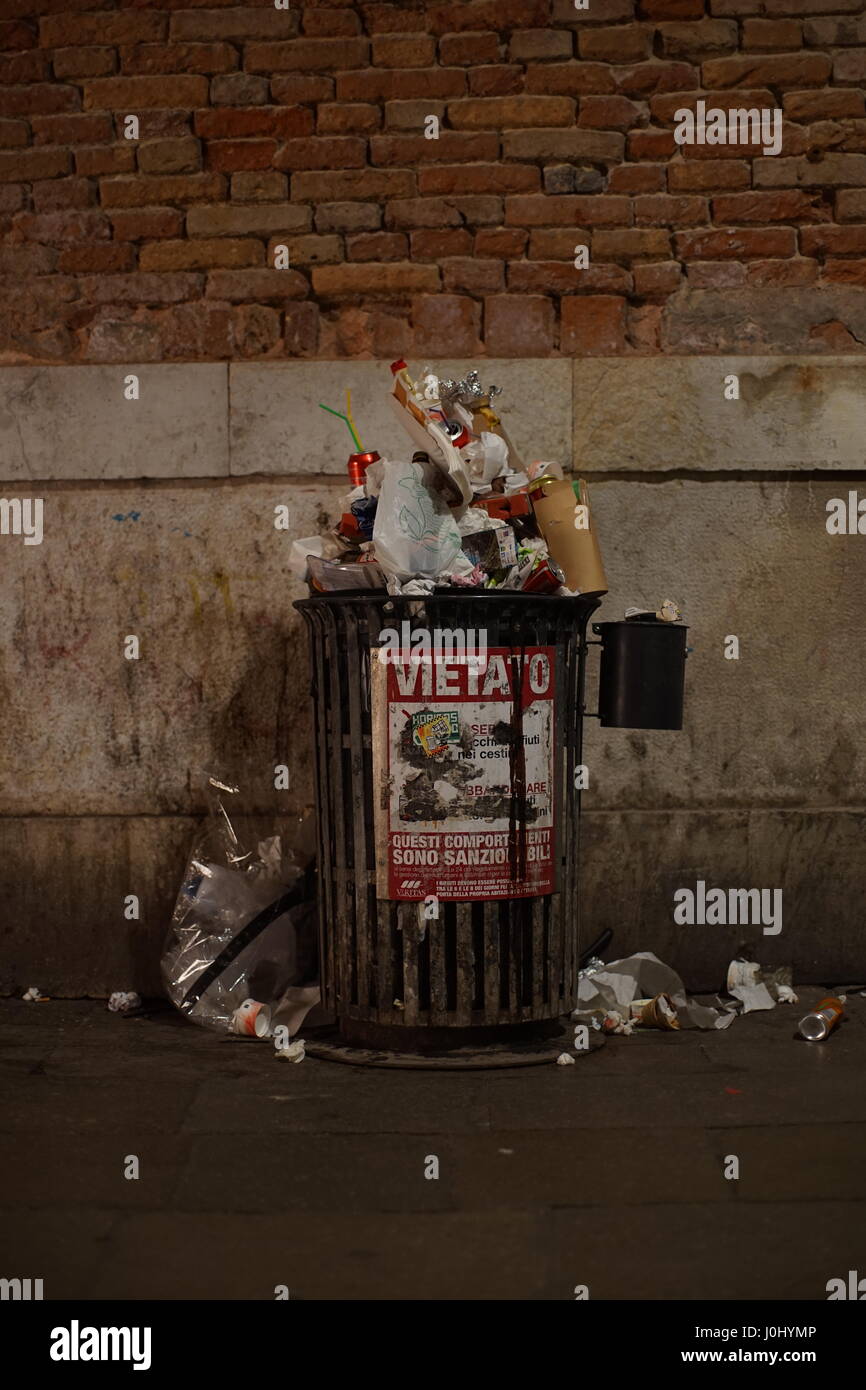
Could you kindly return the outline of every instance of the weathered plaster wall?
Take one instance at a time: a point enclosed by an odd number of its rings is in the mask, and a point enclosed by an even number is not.
[[[100,993],[116,987],[158,988],[158,951],[201,803],[196,779],[215,762],[238,773],[252,789],[255,809],[289,815],[312,800],[304,636],[290,602],[302,593],[286,566],[291,539],[323,529],[344,492],[344,440],[315,403],[336,400],[349,384],[364,441],[386,454],[405,447],[387,406],[388,368],[383,362],[15,367],[0,372],[0,494],[45,498],[45,537],[40,547],[0,535],[0,905],[0,988],[36,983],[52,994]],[[707,358],[491,362],[516,443],[533,456],[570,460],[590,477],[611,591],[599,615],[618,618],[628,604],[678,598],[691,625],[684,732],[635,734],[588,725],[583,841],[584,935],[612,925],[617,949],[653,948],[697,986],[716,986],[741,930],[672,925],[672,891],[702,878],[717,886],[784,888],[784,931],[757,941],[764,961],[794,961],[800,978],[818,980],[865,972],[861,924],[866,906],[866,754],[863,741],[865,538],[827,535],[825,502],[866,484],[866,368],[858,358]],[[274,793],[271,768],[286,760],[293,770],[292,792]],[[125,661],[121,643],[128,632],[141,637],[141,660]],[[133,370],[141,377],[141,399],[125,401],[122,381]],[[274,530],[273,507],[291,507],[292,532]],[[123,898],[141,896],[142,921],[124,920]],[[723,400],[723,378],[740,374],[741,400]],[[740,661],[722,657],[727,634],[740,637]]]

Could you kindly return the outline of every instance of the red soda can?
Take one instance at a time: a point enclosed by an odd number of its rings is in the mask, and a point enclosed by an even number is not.
[[[540,560],[524,582],[522,588],[523,592],[546,594],[554,594],[565,582],[564,573],[551,558]]]
[[[350,456],[348,460],[348,472],[350,481],[353,486],[364,485],[366,469],[381,458],[377,451],[364,453],[357,453]]]

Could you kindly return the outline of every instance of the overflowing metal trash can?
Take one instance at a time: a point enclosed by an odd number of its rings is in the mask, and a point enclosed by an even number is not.
[[[578,847],[587,620],[600,604],[596,598],[488,591],[444,593],[418,598],[375,592],[320,593],[295,603],[309,629],[317,795],[321,980],[324,1005],[336,1015],[340,1036],[349,1045],[411,1052],[525,1038],[559,1031],[555,1021],[575,1006],[578,963]]]

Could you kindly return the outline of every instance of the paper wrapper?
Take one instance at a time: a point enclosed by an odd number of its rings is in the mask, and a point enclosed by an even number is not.
[[[608,582],[604,570],[585,480],[577,481],[545,478],[530,486],[529,495],[539,529],[547,544],[550,555],[564,572],[567,587],[575,593],[603,595],[608,592]]]

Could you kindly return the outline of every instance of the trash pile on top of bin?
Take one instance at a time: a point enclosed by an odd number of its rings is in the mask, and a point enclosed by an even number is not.
[[[483,385],[474,369],[461,379],[440,378],[426,370],[414,381],[404,360],[392,363],[394,413],[416,447],[411,457],[388,459],[362,449],[348,399],[345,415],[322,406],[346,422],[356,449],[347,462],[351,487],[338,525],[329,533],[296,541],[292,553],[292,569],[317,592],[366,589],[422,597],[439,590],[498,590],[561,595],[602,595],[608,590],[585,479],[567,479],[559,462],[522,461],[492,404],[501,388]]]

